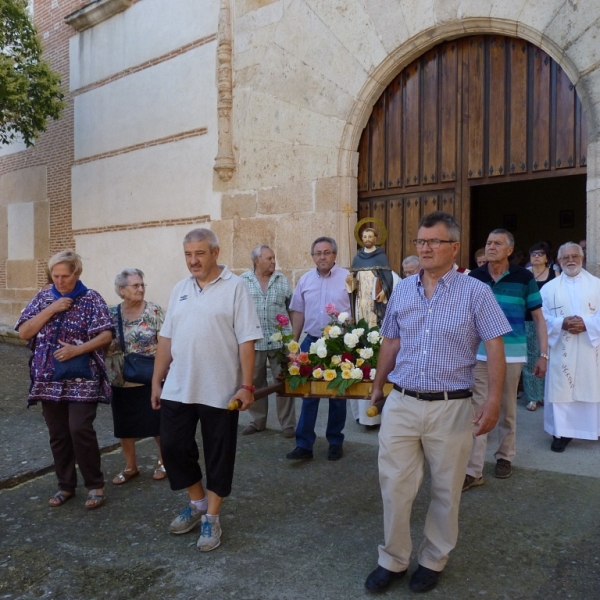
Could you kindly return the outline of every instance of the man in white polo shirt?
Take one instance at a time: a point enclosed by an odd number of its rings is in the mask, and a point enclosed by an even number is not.
[[[262,331],[251,294],[243,281],[231,273],[226,266],[218,264],[219,244],[217,236],[209,229],[194,229],[184,237],[184,250],[187,266],[192,275],[176,285],[172,291],[164,324],[159,337],[152,387],[152,402],[155,409],[161,408],[161,450],[172,491],[187,489],[190,503],[169,526],[173,534],[188,533],[200,522],[201,531],[197,546],[200,551],[210,551],[220,545],[221,530],[219,516],[223,498],[230,495],[235,459],[238,418],[238,411],[227,410],[228,401],[238,399],[245,411],[253,402],[254,341],[262,338]],[[206,473],[206,493],[202,483],[202,472],[198,463],[199,452],[195,439],[198,420],[201,427]]]

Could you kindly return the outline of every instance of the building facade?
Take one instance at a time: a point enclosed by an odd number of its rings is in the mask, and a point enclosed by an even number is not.
[[[588,241],[588,270],[599,272],[600,147],[598,137],[600,102],[600,5],[590,0],[506,0],[500,3],[465,0],[136,0],[35,0],[32,11],[50,63],[61,72],[68,93],[66,110],[30,150],[16,144],[0,150],[0,322],[13,323],[23,305],[45,281],[45,262],[51,253],[72,246],[84,257],[83,281],[114,303],[113,279],[118,270],[134,265],[146,272],[149,299],[165,303],[173,283],[187,274],[181,257],[181,238],[193,226],[209,226],[220,236],[222,261],[238,272],[250,267],[249,251],[258,243],[268,243],[276,250],[279,266],[294,282],[311,264],[308,248],[317,235],[333,235],[340,244],[340,264],[347,265],[356,247],[352,233],[357,217],[377,217],[389,227],[387,249],[393,264],[398,264],[419,215],[431,209],[426,192],[420,193],[417,210],[407,190],[402,190],[402,212],[388,189],[390,166],[383,167],[384,183],[358,190],[359,178],[367,181],[381,157],[363,140],[383,95],[418,60],[450,42],[485,36],[481,60],[495,68],[491,37],[529,43],[533,74],[538,48],[542,67],[547,56],[548,74],[540,76],[542,94],[522,98],[527,131],[523,155],[538,167],[514,173],[514,181],[564,177],[569,157],[580,181],[564,188],[564,195],[584,193],[583,209],[555,210],[565,228],[552,234],[555,245],[586,233]],[[455,212],[465,229],[463,262],[478,240],[471,235],[487,201],[476,199],[501,197],[488,169],[506,158],[503,176],[510,183],[511,125],[522,111],[497,103],[498,93],[482,86],[482,136],[469,138],[467,124],[476,119],[473,94],[465,91],[458,109],[455,133],[456,162],[465,176]],[[426,127],[428,101],[421,100],[421,110],[404,114],[397,131],[434,135]],[[573,124],[564,135],[553,126],[561,100],[560,90],[572,87]],[[422,178],[429,160],[421,149],[415,159],[409,148],[399,155],[399,169],[413,163]],[[479,146],[485,175],[475,191],[466,167]],[[550,212],[542,193],[517,221]],[[513,96],[510,66],[501,95],[508,103]],[[547,168],[536,160],[536,148],[546,148]],[[444,93],[434,111],[443,127]],[[496,226],[516,223],[510,210]],[[445,144],[432,154],[442,167]],[[443,190],[436,193],[436,206],[443,208]],[[387,194],[384,213],[376,197]],[[547,107],[547,119],[538,107],[536,97]],[[384,147],[394,143],[394,135],[386,133]],[[507,141],[498,152],[498,139]]]

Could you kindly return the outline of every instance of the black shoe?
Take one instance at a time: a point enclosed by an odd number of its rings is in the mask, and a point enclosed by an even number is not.
[[[504,479],[509,478],[512,474],[512,469],[511,462],[505,459],[498,459],[496,465],[494,474],[496,478]]]
[[[394,579],[398,579],[402,577],[406,574],[406,570],[399,572],[394,572],[386,569],[383,567],[379,566],[369,574],[365,582],[365,588],[372,592],[381,592],[388,588]]]
[[[572,438],[564,437],[557,437],[553,436],[553,441],[551,445],[551,450],[555,452],[564,452],[565,448],[572,440]]]
[[[342,458],[343,454],[343,448],[341,444],[337,445],[333,444],[329,446],[328,457],[328,461],[336,461]]]
[[[305,459],[313,459],[313,454],[312,450],[309,450],[299,446],[296,446],[293,450],[286,455],[286,458],[294,460]]]
[[[441,572],[435,571],[419,565],[417,570],[412,575],[409,586],[412,591],[419,592],[425,592],[434,588],[437,584],[439,576]]]

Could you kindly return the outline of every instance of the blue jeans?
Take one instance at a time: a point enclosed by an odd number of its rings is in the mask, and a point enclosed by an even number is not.
[[[296,445],[311,451],[316,439],[315,429],[320,399],[318,398],[303,398],[300,417],[296,429]],[[329,410],[326,434],[327,441],[332,445],[341,445],[345,439],[342,431],[345,425],[347,410],[346,400],[329,399]],[[307,335],[301,345],[301,351],[308,351],[310,344],[318,339],[313,336]]]

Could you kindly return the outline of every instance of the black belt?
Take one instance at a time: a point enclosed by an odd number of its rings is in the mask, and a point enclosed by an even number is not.
[[[419,400],[428,401],[435,401],[459,399],[469,398],[472,397],[472,391],[467,389],[463,390],[457,390],[446,392],[419,392],[402,388],[395,384],[393,384],[394,389],[405,395],[413,397]]]

